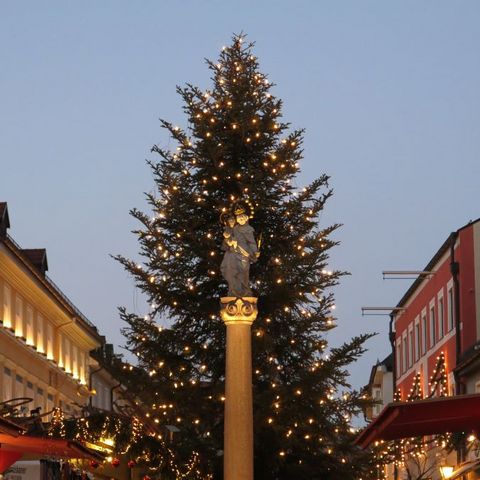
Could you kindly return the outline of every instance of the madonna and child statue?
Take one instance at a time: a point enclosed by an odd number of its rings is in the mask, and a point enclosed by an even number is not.
[[[249,278],[250,264],[256,262],[259,256],[259,246],[255,240],[253,228],[249,224],[249,216],[245,208],[237,203],[229,211],[224,213],[221,218],[224,229],[222,247],[224,255],[221,265],[221,272],[228,285],[228,296],[220,298],[220,315],[226,326],[225,387],[224,446],[224,480],[253,480],[253,415],[252,382],[251,327],[258,314],[256,298],[251,291]]]
[[[250,264],[256,262],[259,256],[259,248],[254,236],[254,229],[249,224],[249,216],[244,206],[237,204],[232,207],[231,211],[222,215],[221,220],[224,227],[222,249],[225,253],[220,267],[222,275],[228,285],[228,297],[234,297],[238,298],[247,297],[252,297],[249,275],[250,269]]]

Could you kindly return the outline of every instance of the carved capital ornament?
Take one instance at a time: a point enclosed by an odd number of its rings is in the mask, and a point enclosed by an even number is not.
[[[226,325],[233,324],[246,324],[251,325],[256,318],[258,313],[257,306],[257,297],[220,297],[221,305],[220,314],[222,319]]]

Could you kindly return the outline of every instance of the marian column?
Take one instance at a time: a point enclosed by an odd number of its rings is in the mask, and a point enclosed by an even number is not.
[[[221,302],[221,316],[227,327],[226,343],[225,400],[224,429],[224,480],[253,480],[253,421],[252,386],[251,331],[251,326],[257,315],[257,299],[253,297],[236,298],[232,297],[222,297]]]
[[[224,421],[224,480],[253,480],[253,424],[251,326],[257,315],[257,298],[253,296],[249,286],[249,273],[250,263],[255,262],[259,255],[253,229],[248,223],[249,218],[243,207],[235,206],[232,212],[223,217],[224,231],[224,240],[222,248],[225,252],[221,267],[222,275],[227,281],[229,288],[228,296],[221,298],[221,317],[226,326],[225,410]]]

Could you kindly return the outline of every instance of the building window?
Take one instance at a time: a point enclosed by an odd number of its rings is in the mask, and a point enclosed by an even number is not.
[[[15,335],[18,337],[24,337],[23,318],[23,302],[21,297],[17,295],[16,297],[15,308]]]
[[[430,348],[431,348],[435,345],[436,337],[436,333],[435,331],[436,329],[435,311],[433,305],[430,309]]]
[[[72,343],[72,373],[74,378],[79,378],[78,363],[78,348],[74,345]]]
[[[47,332],[46,339],[46,350],[47,358],[51,360],[55,359],[54,358],[53,347],[53,327],[48,321],[46,331]]]
[[[33,322],[33,310],[31,306],[27,304],[26,311],[26,343],[29,345],[33,346],[34,344]]]
[[[3,292],[3,323],[4,327],[8,328],[12,328],[12,324],[11,291],[10,286],[5,282]]]
[[[414,344],[413,331],[412,327],[409,331],[409,337],[408,341],[409,347],[409,359],[408,357],[409,363],[408,361],[409,365],[410,368],[413,364],[413,356]]]
[[[86,382],[86,374],[85,376],[86,370],[86,357],[84,352],[80,351],[79,352],[79,365],[80,363],[79,372],[80,381],[85,384]]]
[[[420,356],[421,348],[420,326],[420,325],[421,324],[417,323],[415,325],[415,362],[419,360]]]
[[[101,407],[105,410],[109,410],[111,409],[110,396],[110,390],[108,387],[104,386],[103,389],[103,407]]]
[[[405,373],[408,367],[407,363],[408,359],[407,343],[407,339],[406,332],[403,337],[403,342],[402,361],[402,371]]]
[[[36,347],[38,352],[43,353],[45,352],[44,331],[44,320],[41,314],[37,314],[37,326],[36,343]]]
[[[66,336],[64,339],[64,366],[65,370],[67,373],[71,373],[71,345],[70,341]]]
[[[57,358],[59,367],[63,368],[65,367],[64,360],[64,340],[63,335],[59,332],[57,336],[58,340],[58,350],[57,354],[58,356]]]
[[[444,302],[443,297],[438,299],[438,337],[439,339],[443,338],[444,334],[445,334],[444,321]]]
[[[397,378],[401,376],[402,371],[401,352],[401,339],[400,337],[397,341],[397,349],[396,362]]]
[[[41,407],[42,410],[44,410],[45,406],[44,390],[42,388],[38,387],[37,386],[36,392],[35,403],[35,407]]]
[[[23,378],[19,375],[17,373],[16,377],[15,388],[15,396],[18,397],[23,397],[24,395],[24,391]]]
[[[47,401],[46,405],[47,411],[51,411],[54,407],[54,399],[52,394],[47,394]],[[49,421],[51,417],[51,415],[50,414],[48,417]]]
[[[32,399],[33,402],[28,403],[28,408],[34,408],[37,406],[34,400],[35,400],[34,386],[32,382],[30,381],[26,381],[25,390],[25,396]]]
[[[427,349],[427,319],[425,314],[423,315],[422,316],[422,355],[424,355],[426,353]]]
[[[374,388],[373,391],[373,397],[376,402],[379,402],[374,405],[373,412],[373,416],[378,416],[382,409],[382,405],[381,390],[378,388]]]
[[[449,288],[448,291],[448,331],[452,330],[454,326],[454,301],[453,288]]]
[[[12,391],[12,374],[11,370],[7,367],[4,367],[3,374],[3,381],[1,386],[2,388],[2,395],[3,401],[9,400],[13,398]]]

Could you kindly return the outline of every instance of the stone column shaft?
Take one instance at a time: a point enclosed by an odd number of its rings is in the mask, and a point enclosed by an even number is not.
[[[221,315],[227,327],[225,389],[224,448],[224,480],[253,480],[253,418],[252,393],[251,325],[256,317],[256,298],[251,297],[240,299],[229,297],[221,298],[222,306]]]

